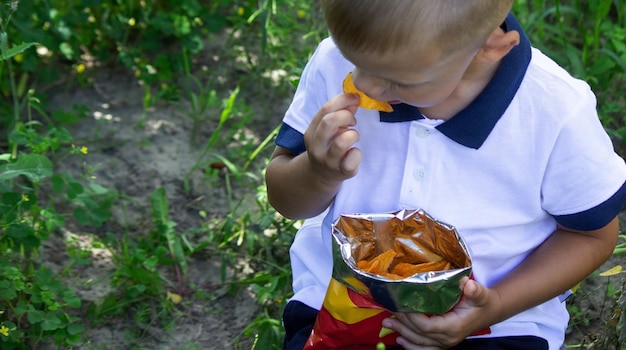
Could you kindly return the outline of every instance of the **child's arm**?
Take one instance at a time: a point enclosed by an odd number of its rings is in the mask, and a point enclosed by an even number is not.
[[[575,231],[561,226],[522,263],[517,268],[489,289],[465,278],[461,283],[464,296],[459,304],[451,311],[443,315],[429,317],[423,314],[411,313],[396,314],[397,319],[388,319],[383,322],[384,326],[398,331],[402,337],[397,341],[406,349],[444,349],[458,343],[468,336],[534,306],[542,303],[561,294],[586,277],[609,258],[616,244],[619,230],[617,217],[604,227],[593,231]]]
[[[342,182],[356,174],[361,158],[361,152],[353,146],[359,137],[357,131],[352,128],[356,123],[354,116],[359,99],[357,94],[341,94],[334,98],[322,107],[312,120],[304,135],[306,152],[295,156],[288,150],[278,146],[272,156],[266,171],[266,181],[269,201],[276,210],[286,217],[294,219],[307,218],[317,215],[327,208],[337,192]]]

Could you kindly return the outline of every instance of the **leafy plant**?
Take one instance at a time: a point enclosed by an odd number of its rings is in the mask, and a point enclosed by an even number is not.
[[[16,56],[21,55],[27,50],[36,44],[35,42],[23,43],[14,46],[10,46],[7,30],[12,19],[13,14],[17,11],[19,1],[12,1],[7,4],[8,12],[4,21],[0,15],[0,77],[3,77],[5,63],[7,67],[8,87],[12,93],[13,111],[12,118],[0,118],[0,125],[4,124],[6,130],[10,130],[19,120],[20,103],[19,98],[24,95],[24,89],[22,81],[18,85],[16,82],[13,65],[13,60]]]
[[[22,348],[28,344],[35,347],[38,343],[52,340],[57,344],[71,345],[80,341],[83,327],[78,318],[70,315],[66,309],[80,307],[81,303],[72,290],[61,284],[51,271],[41,265],[38,256],[42,241],[64,223],[64,218],[51,207],[43,207],[40,200],[41,186],[53,176],[52,162],[44,154],[15,152],[11,154],[1,154],[4,163],[0,165],[0,305],[2,312],[2,326],[7,331],[0,338],[3,348]],[[38,149],[39,144],[52,142],[49,135],[40,140],[25,139],[30,149]],[[48,149],[44,146],[42,152]]]
[[[9,262],[15,262],[15,258],[8,258],[5,254],[0,265],[0,272],[3,276],[0,280],[0,296],[2,311],[2,327],[6,330],[0,337],[0,343],[3,349],[24,349],[37,346],[40,342],[45,342],[51,339],[58,345],[74,345],[81,342],[84,328],[79,318],[71,315],[65,310],[69,308],[78,309],[81,305],[81,300],[73,292],[58,281],[49,269],[43,268],[28,273],[29,269],[22,265],[14,266]],[[26,258],[22,263],[29,263]]]
[[[70,133],[64,128],[50,124],[46,125],[32,118],[31,110],[39,108],[33,89],[24,94],[23,79],[17,85],[14,78],[13,60],[37,44],[33,42],[10,46],[7,28],[18,5],[19,1],[10,1],[7,18],[0,22],[0,76],[7,76],[13,102],[10,117],[0,117],[0,121],[9,133],[1,135],[6,138],[9,152],[0,154],[0,346],[4,349],[25,349],[52,342],[58,346],[65,347],[81,343],[84,327],[79,317],[69,310],[81,308],[81,301],[71,289],[64,285],[58,275],[53,274],[51,270],[41,265],[39,254],[42,242],[66,222],[63,214],[54,210],[55,201],[42,195],[51,187],[55,193],[75,205],[75,219],[92,222],[95,216],[100,223],[108,218],[106,213],[96,212],[111,205],[111,200],[106,203],[96,197],[108,191],[102,187],[91,184],[87,192],[82,184],[65,174],[55,174],[49,155],[61,151],[72,139]],[[86,146],[79,149],[72,147],[67,154],[87,154]],[[22,120],[22,111],[27,111],[27,121]],[[49,123],[51,118],[42,113]],[[90,218],[90,213],[97,213]],[[7,70],[2,69],[6,64]]]
[[[552,1],[538,0],[516,1],[514,8],[514,12],[529,35],[533,44],[547,53],[574,75],[590,83],[599,100],[599,115],[613,138],[621,142],[620,152],[624,153],[626,145],[626,129],[623,111],[626,105],[626,100],[623,94],[615,93],[624,89],[626,82],[626,5],[620,0],[583,1],[563,0]]]
[[[71,315],[67,309],[80,307],[81,303],[72,290],[61,283],[58,275],[54,276],[50,270],[42,265],[39,254],[42,243],[64,225],[69,214],[56,211],[55,206],[62,200],[74,209],[72,217],[80,223],[98,226],[108,219],[110,207],[115,199],[115,192],[93,183],[85,185],[67,174],[55,173],[52,162],[46,153],[60,150],[63,142],[71,140],[70,134],[53,127],[45,134],[39,133],[34,127],[36,123],[19,123],[15,127],[9,137],[11,153],[0,154],[0,266],[0,306],[3,312],[2,324],[8,330],[0,339],[3,348],[21,348],[51,341],[58,345],[70,345],[80,343],[83,327],[79,318]],[[77,155],[87,153],[87,149],[72,147],[67,154]],[[49,199],[46,193],[56,194],[56,199]]]

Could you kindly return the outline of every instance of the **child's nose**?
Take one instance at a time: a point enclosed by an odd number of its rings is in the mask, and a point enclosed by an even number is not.
[[[386,82],[385,80],[358,70],[356,68],[353,72],[353,81],[357,89],[363,92],[368,96],[374,99],[381,100],[385,100],[381,97],[383,97],[386,91]]]

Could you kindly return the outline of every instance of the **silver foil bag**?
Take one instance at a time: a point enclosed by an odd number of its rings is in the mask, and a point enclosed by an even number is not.
[[[461,294],[459,283],[462,277],[471,275],[471,259],[467,248],[454,227],[438,221],[420,209],[412,210],[406,209],[391,213],[357,214],[341,215],[333,225],[333,277],[358,293],[366,295],[385,308],[393,312],[415,312],[435,314],[442,314],[450,309],[459,301]],[[389,273],[370,272],[358,267],[391,250],[394,260],[390,267],[399,265],[398,261],[411,261],[413,265],[428,266],[445,264],[445,268],[417,273],[406,277]]]

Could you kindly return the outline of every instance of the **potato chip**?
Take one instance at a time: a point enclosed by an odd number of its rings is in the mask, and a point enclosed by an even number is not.
[[[357,268],[363,271],[368,271],[370,268],[372,264],[372,262],[368,260],[361,260],[357,262]]]
[[[394,241],[394,249],[398,254],[398,261],[413,264],[420,264],[440,260],[441,256],[432,250],[432,245],[425,241],[426,237],[420,237],[424,239],[417,242],[412,239],[398,238]]]
[[[376,110],[386,112],[393,112],[393,107],[387,102],[376,100],[371,98],[361,91],[357,89],[353,82],[352,75],[351,71],[346,77],[343,82],[343,89],[344,93],[349,93],[358,94],[360,98],[359,107],[367,109]]]
[[[446,260],[442,259],[441,260],[419,264],[401,263],[396,264],[391,273],[398,275],[403,276],[403,278],[409,277],[419,273],[434,271],[439,271],[446,270],[450,269],[450,264]]]
[[[435,260],[428,262],[408,262],[396,261],[400,258],[404,257],[393,250],[389,250],[369,260],[361,260],[357,261],[357,266],[360,270],[394,280],[399,280],[410,277],[416,274],[427,272],[448,270],[452,269],[451,263],[444,259],[438,256]]]
[[[400,280],[406,278],[403,276],[401,276],[393,273],[388,272],[377,274],[388,279],[395,280]]]
[[[360,269],[366,272],[377,274],[388,273],[391,265],[393,262],[394,258],[397,254],[394,250],[389,250],[366,262],[367,263],[362,263],[363,259],[356,264]],[[364,268],[360,267],[363,266]]]

